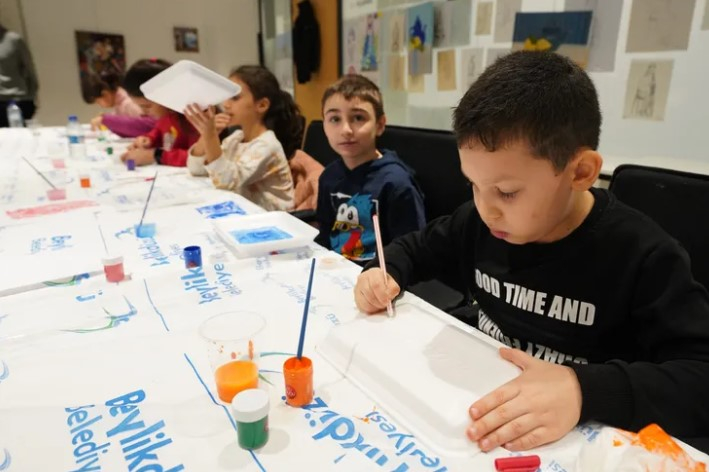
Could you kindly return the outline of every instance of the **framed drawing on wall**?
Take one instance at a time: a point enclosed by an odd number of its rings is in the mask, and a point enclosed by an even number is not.
[[[174,27],[173,31],[175,50],[181,52],[199,52],[199,45],[198,32],[197,28],[185,27]]]
[[[80,78],[80,84],[84,101],[90,103],[85,91],[90,89],[93,84],[104,82],[119,82],[126,70],[124,39],[123,35],[82,31],[75,31],[76,44]]]

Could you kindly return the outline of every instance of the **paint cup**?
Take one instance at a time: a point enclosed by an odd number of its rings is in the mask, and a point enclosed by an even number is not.
[[[307,357],[303,356],[299,359],[296,357],[292,357],[286,360],[283,365],[283,369],[286,392],[286,401],[290,406],[301,407],[312,403],[313,395],[313,370],[312,361]]]
[[[90,175],[86,174],[82,174],[79,176],[80,184],[81,188],[90,188],[91,186],[91,182]]]
[[[141,225],[135,225],[134,227],[136,236],[139,238],[150,238],[155,236],[156,232],[156,223],[144,223]]]
[[[66,165],[64,159],[60,158],[55,158],[53,159],[52,160],[52,164],[54,169],[62,169],[66,168]]]
[[[47,190],[47,197],[48,199],[53,201],[66,199],[66,190],[63,188],[53,188]]]
[[[188,246],[183,249],[183,255],[185,263],[185,268],[189,269],[202,266],[202,262],[201,249],[199,246]]]
[[[123,256],[107,256],[102,258],[102,262],[107,282],[116,283],[120,282],[125,279],[125,275],[123,261]]]
[[[244,449],[249,450],[259,449],[267,443],[269,438],[268,419],[268,415],[270,406],[268,392],[258,389],[247,389],[235,395],[231,403],[232,413],[237,425],[237,433],[239,446]]]
[[[240,311],[233,311],[212,316],[203,322],[199,330],[200,335],[205,342],[211,367],[213,371],[218,395],[223,402],[231,402],[235,395],[242,391],[258,387],[259,376],[258,365],[260,357],[260,350],[263,344],[266,322],[264,318],[254,312]]]
[[[126,162],[126,166],[128,171],[134,171],[136,167],[136,164],[134,159],[127,159]],[[110,152],[109,155],[111,154]]]
[[[114,155],[113,154],[113,147],[110,146],[106,148],[106,152],[108,156]],[[131,170],[133,169],[128,169]]]

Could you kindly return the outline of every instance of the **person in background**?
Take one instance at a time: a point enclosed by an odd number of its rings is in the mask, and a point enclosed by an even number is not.
[[[241,88],[239,94],[225,102],[222,107],[229,118],[228,125],[241,127],[220,144],[218,137],[220,123],[213,109],[204,111],[195,105],[190,105],[184,113],[200,134],[200,140],[190,149],[188,167],[193,175],[209,174],[216,188],[231,190],[242,195],[265,209],[288,211],[294,209],[294,184],[288,161],[301,145],[303,134],[303,120],[299,110],[289,93],[282,90],[275,76],[263,66],[247,65],[234,69],[229,78]]]
[[[131,98],[125,90],[120,85],[121,79],[116,73],[106,73],[99,77],[89,76],[82,80],[82,93],[84,100],[88,103],[92,103],[106,109],[113,109],[113,113],[102,113],[91,120],[91,129],[95,131],[105,127],[122,137],[133,137],[146,132],[153,128],[156,120],[143,115],[143,111]],[[140,132],[132,135],[125,133],[126,124],[136,118],[139,125]],[[122,119],[114,120],[115,117],[122,117]]]
[[[184,116],[147,99],[140,89],[141,85],[172,65],[168,62],[160,59],[145,59],[136,62],[127,72],[124,79],[123,86],[136,104],[142,109],[144,113],[158,120],[152,129],[143,135],[137,137],[126,153],[121,156],[121,160],[133,159],[138,166],[156,164],[180,167],[185,167],[187,159],[187,149],[197,141],[199,136],[197,132]]]
[[[23,38],[17,33],[10,31],[0,23],[0,127],[7,127],[8,123],[5,111],[11,101],[15,101],[22,112],[24,120],[34,117],[36,109],[36,99],[39,86],[36,72],[31,54]]]
[[[423,197],[411,171],[393,150],[377,150],[375,139],[384,132],[386,122],[380,90],[372,81],[360,75],[351,74],[343,77],[326,89],[322,99],[323,125],[329,144],[342,157],[327,166],[321,175],[319,181],[317,215],[320,231],[315,241],[357,263],[363,264],[375,257],[376,247],[372,216],[375,212],[379,213],[380,226],[383,243],[387,244],[396,238],[423,227],[425,223]]]

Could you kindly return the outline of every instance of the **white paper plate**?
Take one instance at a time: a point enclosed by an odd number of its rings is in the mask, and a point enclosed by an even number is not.
[[[197,63],[187,60],[181,60],[141,85],[140,89],[148,99],[177,112],[182,113],[188,104],[196,103],[203,108],[220,103],[229,98],[239,94],[242,90],[237,84]]]
[[[514,365],[501,359],[497,350],[502,344],[469,327],[411,304],[405,303],[397,305],[395,319],[384,316],[363,316],[351,322],[334,327],[316,349],[331,364],[414,435],[438,453],[445,456],[470,456],[480,452],[479,447],[466,438],[465,431],[470,424],[468,410],[471,404],[489,392],[518,376],[520,372]]]
[[[235,251],[239,257],[253,257],[276,251],[306,246],[318,235],[318,230],[285,212],[272,211],[260,214],[234,217],[227,218],[215,221],[214,225],[217,232]]]

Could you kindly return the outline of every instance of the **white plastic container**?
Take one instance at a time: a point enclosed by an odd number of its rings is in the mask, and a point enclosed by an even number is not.
[[[231,97],[238,95],[241,91],[239,86],[227,78],[222,76],[199,64],[188,60],[183,60],[176,63],[140,86],[141,90],[148,99],[179,113],[183,112],[187,105],[195,103],[201,107],[206,108],[211,105],[216,105]]]
[[[475,401],[519,375],[520,369],[501,358],[497,350],[502,344],[469,326],[438,313],[426,310],[412,303],[399,303],[396,308],[396,317],[362,315],[351,321],[335,326],[315,349],[350,381],[361,389],[397,422],[439,454],[446,456],[471,456],[480,452],[476,444],[467,439],[465,432],[470,423],[468,409]]]
[[[276,251],[306,246],[312,241],[318,233],[317,229],[284,212],[273,211],[260,214],[220,219],[214,222],[216,231],[236,253],[239,257],[254,257]]]

